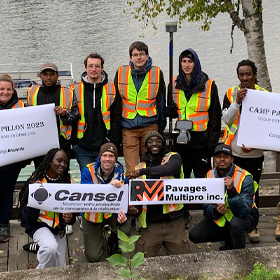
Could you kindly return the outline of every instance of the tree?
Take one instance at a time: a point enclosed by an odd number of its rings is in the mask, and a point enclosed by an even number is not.
[[[127,1],[127,4],[134,7],[133,16],[140,21],[144,21],[146,26],[150,21],[156,30],[156,26],[153,21],[160,13],[166,12],[170,18],[179,18],[179,25],[184,19],[192,22],[197,21],[203,21],[201,28],[206,31],[210,29],[211,21],[220,13],[228,13],[232,21],[232,35],[235,27],[242,31],[245,37],[249,59],[255,62],[258,69],[258,79],[260,86],[265,88],[271,91],[271,85],[266,60],[263,33],[262,8],[262,0],[138,0],[139,5],[137,5],[132,1]]]

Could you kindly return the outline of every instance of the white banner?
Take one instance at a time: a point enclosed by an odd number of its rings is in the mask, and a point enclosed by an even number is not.
[[[162,179],[130,180],[129,185],[130,183],[129,204],[132,205],[161,204],[171,204],[178,203],[191,204],[214,203],[224,203],[224,197],[225,187],[223,178],[204,178],[202,179]]]
[[[279,107],[280,101],[280,94],[268,92],[253,90],[248,89],[246,96],[242,102],[242,110],[239,129],[238,134],[237,145],[241,147],[243,143],[247,147],[254,148],[278,151],[280,151],[280,111]]]
[[[124,185],[120,188],[117,188],[109,184],[66,184],[45,183],[41,184],[29,184],[29,191],[28,206],[38,209],[60,213],[69,213],[92,212],[113,213],[117,213],[120,211],[127,212],[128,206],[128,185]]]
[[[59,147],[59,143],[56,119],[56,116],[54,110],[54,104],[46,104],[48,105],[32,106],[23,108],[4,110],[0,110],[0,166],[4,166],[13,163],[43,155],[45,155],[50,149]]]

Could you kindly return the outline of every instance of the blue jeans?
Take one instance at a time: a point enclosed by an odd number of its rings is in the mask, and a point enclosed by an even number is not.
[[[88,164],[96,161],[94,160],[99,156],[99,152],[93,151],[77,145],[76,144],[73,150],[75,157],[79,165],[80,169],[80,171]]]
[[[10,217],[13,205],[13,194],[15,187],[16,182],[20,172],[21,168],[17,166],[9,168],[0,168],[0,224],[8,224],[10,219]]]
[[[246,238],[246,234],[254,230],[258,223],[258,218],[249,215],[245,218],[233,217],[230,222],[226,222],[225,227],[219,227],[212,219],[208,217],[204,217],[204,219],[200,222],[190,231],[189,235],[189,239],[194,243],[216,242],[221,241],[225,241],[225,246],[231,249],[240,249],[245,248]]]

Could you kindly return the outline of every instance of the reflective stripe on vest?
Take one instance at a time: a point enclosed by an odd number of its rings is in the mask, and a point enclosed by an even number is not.
[[[24,106],[24,102],[22,100],[18,100],[18,101],[14,106],[13,104],[12,109],[21,108],[25,107]]]
[[[156,103],[156,98],[158,93],[160,78],[160,70],[157,66],[152,66],[151,69],[147,72],[143,82],[138,92],[136,90],[131,73],[131,69],[129,65],[119,67],[118,72],[118,87],[122,100],[122,117],[129,119],[134,119],[137,113],[141,116],[148,117],[157,116]]]
[[[223,136],[223,140],[226,145],[230,145],[231,142],[234,137],[235,134],[238,129],[238,124],[240,113],[240,109],[236,118],[233,123],[229,125],[225,125],[225,128]],[[226,93],[226,95],[228,99],[231,104],[235,101],[237,96],[237,92],[240,88],[239,86],[235,86],[233,87],[228,89]],[[268,91],[263,88],[259,87],[256,83],[255,85],[255,89],[261,91]]]
[[[184,206],[183,204],[163,204],[163,214],[166,214],[175,211],[181,210]],[[146,228],[147,226],[146,220],[147,212],[147,205],[143,205],[142,207],[142,211],[139,217],[139,224],[142,228]],[[162,160],[161,165],[167,163],[172,155],[176,154],[178,154],[174,152],[170,152],[166,154]],[[141,162],[140,164],[135,167],[135,170],[139,169],[146,168],[146,164],[145,162]],[[163,179],[174,179],[174,177],[172,176],[166,176],[162,177],[159,178]],[[181,168],[180,178],[184,178],[183,167],[182,165]],[[146,175],[141,175],[143,176],[137,177],[140,179],[146,179]]]
[[[187,101],[185,94],[183,90],[176,89],[176,77],[174,77],[172,81],[172,95],[174,103],[176,104],[178,116],[178,120],[190,120],[193,122],[193,126],[192,131],[205,131],[207,128],[209,117],[208,110],[210,106],[211,102],[211,89],[213,81],[209,78],[205,85],[205,90],[202,92],[192,94],[191,98]]]
[[[42,222],[46,223],[49,227],[53,228],[57,228],[55,227],[59,226],[59,213],[53,212],[48,211],[40,210],[39,215],[38,222]],[[47,183],[47,181],[44,177],[42,181],[43,183]]]
[[[85,212],[84,214],[84,218],[88,221],[95,223],[101,223],[103,220],[103,216],[106,220],[107,219],[112,216],[112,213],[103,213],[89,212]],[[85,166],[89,169],[93,183],[96,184],[101,184],[101,183],[97,178],[95,175],[95,172],[94,167],[95,163],[91,163]]]
[[[103,86],[102,90],[101,107],[101,111],[104,124],[105,124],[106,130],[110,130],[110,108],[115,98],[116,93],[114,84],[112,82],[108,82],[107,84]],[[77,132],[77,136],[79,139],[83,137],[84,132],[86,124],[85,118],[84,101],[84,85],[82,81],[80,81],[80,82],[76,84],[72,84],[71,87],[75,92],[77,98],[80,116],[81,116],[79,122],[78,120]]]
[[[249,172],[235,165],[235,169],[232,178],[234,182],[234,186],[237,192],[240,194],[243,181],[247,175],[252,176]],[[231,219],[235,216],[232,212],[228,203],[228,196],[226,191],[225,194],[225,206],[227,209],[227,213],[219,218],[219,219],[213,221],[219,226],[224,228],[226,221],[231,221]],[[207,172],[207,178],[215,178],[215,169],[213,169]],[[257,191],[258,185],[254,180],[254,193]],[[253,201],[252,208],[256,207],[256,205],[253,197]]]
[[[66,87],[62,86],[61,85],[60,96],[60,107],[64,109],[65,110],[71,110],[72,105],[73,101],[73,92],[71,88],[67,88],[68,90],[69,91],[65,91]],[[32,86],[28,91],[28,95],[27,99],[28,105],[37,106],[38,104],[38,93],[40,88],[40,84],[36,86]],[[64,125],[61,119],[62,118],[59,118],[60,126],[60,135],[62,135],[65,139],[69,140],[71,137],[72,126],[70,125]]]

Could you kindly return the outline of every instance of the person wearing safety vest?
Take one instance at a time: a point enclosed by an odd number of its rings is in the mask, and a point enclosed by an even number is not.
[[[20,161],[22,162],[17,162],[6,165],[0,167],[0,243],[9,241],[10,235],[9,222],[13,206],[14,201],[13,196],[16,182],[22,167],[23,169],[27,163],[28,164],[30,163],[27,161]],[[6,123],[8,116],[5,116],[4,110],[7,110],[21,108],[25,107],[24,102],[18,99],[17,93],[14,87],[14,83],[9,75],[0,75],[0,110],[2,114],[1,123],[2,128],[3,132],[2,136],[10,136],[9,134],[4,132],[4,129],[8,127],[8,123]],[[6,152],[4,142],[1,146],[1,152]],[[15,109],[11,112],[16,113]],[[18,124],[21,120],[18,118]],[[18,141],[20,142],[20,138]]]
[[[97,262],[101,260],[103,256],[103,229],[105,225],[109,225],[111,228],[111,234],[108,239],[108,243],[110,251],[109,254],[111,255],[118,252],[118,239],[116,233],[116,221],[120,224],[120,229],[127,234],[130,234],[130,226],[126,216],[121,210],[117,215],[110,213],[96,213],[98,212],[81,213],[82,217],[83,233],[84,238],[85,254],[89,262]],[[121,187],[123,184],[127,184],[128,180],[125,176],[122,164],[117,161],[118,153],[116,146],[112,143],[109,142],[102,145],[100,149],[100,153],[95,162],[88,164],[82,169],[81,176],[81,184],[109,184],[113,185],[117,188]]]
[[[121,112],[122,137],[123,141],[123,150],[125,161],[126,173],[128,176],[139,162],[139,156],[141,161],[146,150],[144,144],[144,139],[148,132],[155,130],[163,134],[166,125],[165,110],[165,103],[166,89],[163,74],[160,68],[152,65],[152,59],[149,55],[148,46],[144,43],[136,40],[129,48],[130,61],[129,65],[120,66],[115,76],[116,98],[121,100],[120,106]]]
[[[80,116],[75,133],[76,135],[76,140],[73,150],[81,171],[87,164],[94,162],[97,157],[98,157],[100,148],[105,142],[113,142],[118,148],[121,141],[121,110],[117,104],[116,93],[114,84],[108,81],[108,75],[104,70],[104,58],[97,53],[91,53],[85,58],[84,63],[85,71],[82,73],[80,82],[76,83],[71,86],[75,91],[78,101]]]
[[[32,252],[37,251],[37,258],[39,262],[37,268],[43,268],[61,266],[66,266],[66,248],[67,248],[65,232],[66,228],[66,224],[74,224],[76,220],[76,215],[69,213],[59,213],[50,211],[46,211],[27,206],[29,194],[29,184],[40,183],[44,186],[45,183],[52,184],[58,184],[60,183],[67,184],[71,183],[70,175],[64,172],[68,164],[67,154],[62,149],[56,148],[52,148],[47,154],[39,166],[26,181],[19,194],[20,209],[19,210],[19,219],[21,222],[21,226],[25,228],[25,232],[35,241],[24,245],[24,249],[29,251],[33,248]]]
[[[254,180],[259,184],[263,166],[264,158],[263,150],[242,146],[243,147],[237,146],[238,131],[240,119],[240,115],[242,112],[242,100],[246,95],[247,89],[251,89],[261,91],[267,91],[257,85],[257,68],[254,62],[249,60],[242,60],[237,67],[237,76],[240,82],[239,86],[235,86],[228,89],[224,97],[223,106],[222,119],[226,125],[223,137],[224,144],[231,146],[233,153],[235,164],[245,169],[252,174]],[[260,241],[260,237],[258,229],[254,229],[249,235],[249,242],[256,243]],[[255,199],[257,207],[259,200],[259,193],[257,190]],[[264,93],[265,98],[265,92]]]
[[[153,257],[157,255],[162,245],[165,247],[170,255],[190,253],[189,243],[182,216],[183,214],[182,208],[184,207],[183,204],[165,204],[163,205],[151,205],[135,206],[139,212],[139,224],[141,227],[141,237],[137,240],[136,247],[136,252],[144,252],[146,257]],[[147,134],[145,138],[145,146],[147,150],[143,156],[143,160],[130,175],[130,179],[136,178],[141,179],[166,179],[183,178],[182,160],[179,154],[170,151],[163,147],[164,139],[162,135],[156,131],[152,131]]]
[[[253,179],[252,175],[247,171],[234,164],[234,159],[231,147],[225,144],[221,144],[216,147],[214,154],[214,160],[216,168],[211,170],[207,174],[207,178],[223,178],[225,186],[225,202],[220,204],[203,204],[204,214],[203,220],[196,225],[190,232],[189,237],[192,242],[197,243],[212,242],[225,241],[225,245],[218,249],[223,250],[240,249],[245,248],[246,238],[246,234],[252,231],[257,226],[259,219],[259,213],[254,200],[254,195],[258,186],[258,185]]]
[[[43,64],[40,68],[39,72],[39,76],[42,82],[42,85],[33,85],[29,88],[27,98],[27,102],[29,106],[35,106],[54,103],[55,104],[54,111],[56,115],[57,126],[58,130],[60,148],[66,152],[68,159],[70,159],[71,143],[71,138],[72,126],[77,122],[79,118],[79,114],[77,101],[73,92],[71,88],[65,87],[58,82],[59,76],[58,69],[57,65],[51,62],[48,62]],[[44,155],[33,159],[36,168],[39,166],[40,162],[44,159]],[[69,170],[69,164],[66,171],[67,173]]]
[[[181,120],[190,120],[193,124],[190,134],[190,141],[186,144],[177,144],[175,138],[175,150],[181,155],[183,162],[184,174],[185,178],[190,178],[192,170],[195,178],[204,178],[206,173],[211,168],[211,157],[213,156],[214,150],[219,141],[221,126],[221,108],[219,99],[217,86],[213,80],[209,78],[207,74],[202,71],[200,61],[197,54],[193,49],[189,48],[181,53],[179,57],[179,75],[172,80],[172,85],[169,85],[169,101],[172,93],[173,105],[168,103],[167,116]],[[186,206],[184,209],[184,217],[186,228],[188,227],[189,214]]]

